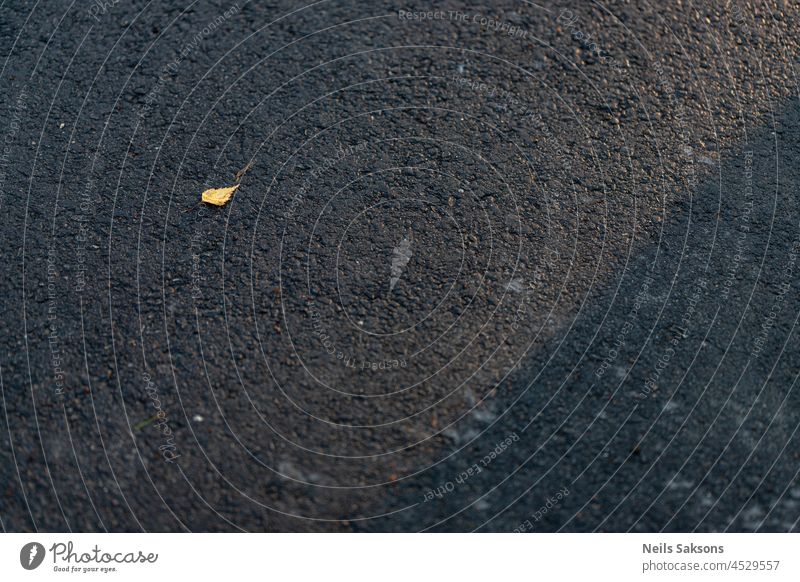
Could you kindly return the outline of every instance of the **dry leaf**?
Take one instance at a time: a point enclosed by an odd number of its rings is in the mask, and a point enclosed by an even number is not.
[[[251,169],[253,164],[253,160],[250,160],[245,167],[239,170],[236,174],[234,178],[237,183],[238,183],[245,174]]]
[[[202,201],[217,206],[222,206],[227,203],[238,188],[239,184],[227,188],[209,189],[202,193]]]

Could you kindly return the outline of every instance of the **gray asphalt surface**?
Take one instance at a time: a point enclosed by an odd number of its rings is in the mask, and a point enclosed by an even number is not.
[[[86,3],[5,1],[0,6],[2,276],[0,522],[5,531],[793,531],[800,529],[800,404],[798,374],[800,136],[797,70],[800,11],[792,2],[447,2],[431,5],[384,2],[131,1]],[[241,184],[224,208],[199,203],[203,189]]]

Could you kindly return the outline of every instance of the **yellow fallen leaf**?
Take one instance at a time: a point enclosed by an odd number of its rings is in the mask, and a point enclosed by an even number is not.
[[[229,187],[214,189],[208,189],[202,193],[202,200],[203,202],[218,206],[222,206],[227,203],[238,188],[239,184]]]

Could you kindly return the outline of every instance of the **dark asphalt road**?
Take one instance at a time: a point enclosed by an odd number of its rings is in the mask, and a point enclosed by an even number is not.
[[[252,0],[46,2],[6,0],[0,4],[0,140],[3,327],[0,333],[0,524],[5,531],[787,531],[800,529],[800,361],[797,324],[800,311],[800,135],[797,70],[800,9],[793,2],[444,2],[436,5],[383,2],[263,2]],[[202,190],[235,184],[241,184],[228,206],[201,205]]]

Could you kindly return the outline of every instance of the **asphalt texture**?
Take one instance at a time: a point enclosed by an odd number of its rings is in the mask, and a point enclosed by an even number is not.
[[[262,2],[254,0],[57,2],[6,0],[0,5],[2,327],[0,331],[0,524],[5,531],[793,531],[800,529],[800,361],[797,324],[800,311],[800,109],[797,74],[800,9],[791,1],[440,2]],[[238,184],[225,207],[200,203],[201,191]]]

